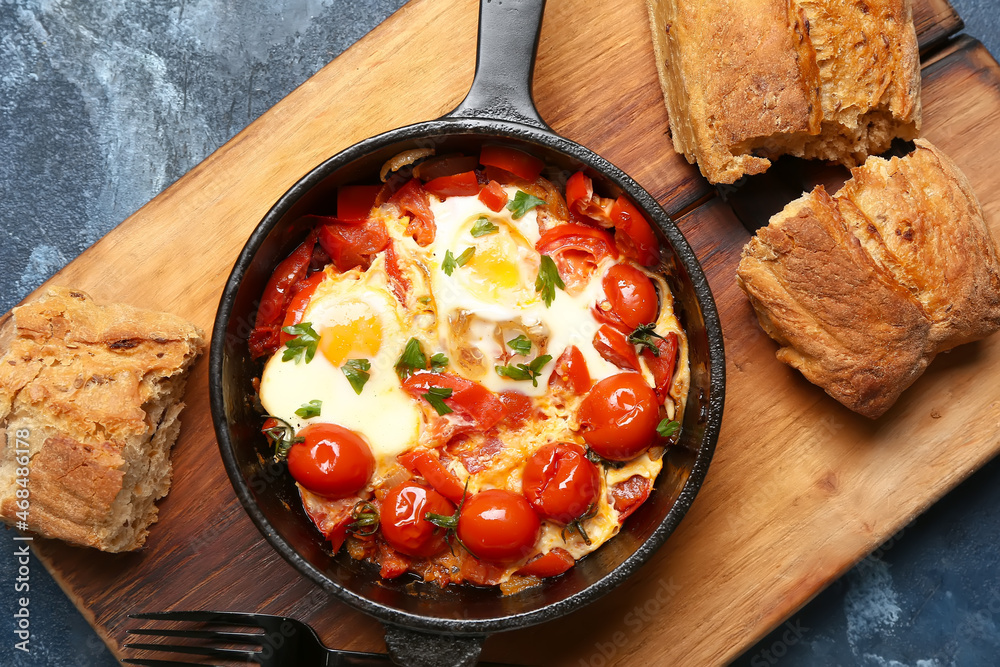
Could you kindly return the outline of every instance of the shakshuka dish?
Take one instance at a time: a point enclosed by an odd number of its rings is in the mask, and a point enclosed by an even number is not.
[[[265,362],[257,387],[266,418],[262,428],[297,484],[305,511],[333,549],[377,564],[384,579],[413,574],[438,584],[498,585],[508,595],[562,573],[617,534],[624,521],[647,499],[661,470],[664,449],[677,443],[689,385],[688,348],[661,265],[658,243],[648,220],[627,197],[602,198],[583,171],[567,177],[530,154],[505,146],[486,145],[478,155],[435,155],[428,149],[399,154],[382,168],[381,184],[340,187],[327,215],[308,215],[306,239],[277,268],[263,293],[249,344],[252,355]]]

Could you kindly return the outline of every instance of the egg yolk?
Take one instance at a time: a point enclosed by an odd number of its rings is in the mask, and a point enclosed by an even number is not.
[[[382,341],[382,327],[379,319],[365,304],[359,303],[346,304],[338,315],[337,321],[328,324],[322,329],[318,346],[322,354],[335,366],[341,366],[349,357],[370,358],[378,354]]]
[[[479,238],[476,243],[476,252],[465,268],[464,278],[470,283],[471,290],[485,300],[513,304],[530,297],[531,292],[525,288],[525,279],[522,275],[523,256],[526,250],[533,254],[528,241],[519,233],[510,231],[505,225],[501,225],[501,232]]]

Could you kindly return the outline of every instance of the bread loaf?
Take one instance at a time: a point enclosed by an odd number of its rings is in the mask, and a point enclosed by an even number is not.
[[[158,517],[154,501],[167,494],[171,479],[170,449],[178,435],[181,399],[189,366],[205,346],[202,331],[178,317],[120,304],[98,306],[84,292],[56,287],[37,300],[14,309],[3,324],[0,375],[0,519],[45,536],[113,552],[135,549],[143,545],[150,525]],[[19,504],[26,494],[30,502]]]
[[[738,282],[749,298],[765,331],[780,344],[778,359],[801,371],[806,378],[851,409],[874,419],[884,413],[940,352],[986,336],[1000,329],[1000,260],[995,242],[965,175],[945,156],[926,140],[917,140],[914,152],[904,158],[870,158],[832,198],[822,186],[790,204],[745,246],[738,270]]]
[[[762,173],[781,154],[835,161],[854,167],[871,155],[887,151],[894,136],[909,140],[917,137],[921,120],[919,56],[909,0],[861,0],[852,3],[829,0],[647,0],[657,65],[668,111],[674,148],[692,163],[697,162],[703,175],[714,183],[733,183],[744,175]]]

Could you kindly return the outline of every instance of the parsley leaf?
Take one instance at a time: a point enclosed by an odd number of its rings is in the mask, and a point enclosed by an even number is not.
[[[475,247],[469,247],[456,258],[450,250],[446,251],[445,258],[441,266],[446,275],[451,276],[456,268],[463,266],[471,259],[475,252]]]
[[[681,424],[676,421],[672,421],[665,417],[658,425],[656,429],[659,435],[665,438],[671,438],[681,431]]]
[[[295,412],[296,415],[304,419],[307,419],[320,416],[322,405],[322,400],[313,400],[308,403],[304,404],[298,409]]]
[[[432,298],[428,296],[424,296],[417,299],[422,304],[426,305],[430,304]]]
[[[439,415],[444,415],[454,412],[451,408],[443,402],[443,399],[450,398],[453,393],[453,389],[432,386],[428,388],[428,392],[422,395],[425,400],[434,408]]]
[[[424,370],[427,366],[427,360],[419,341],[415,338],[411,338],[408,342],[395,366],[396,372],[400,380],[404,380],[416,370]]]
[[[438,353],[434,355],[430,359],[431,370],[435,372],[440,371],[447,367],[449,360],[443,353]]]
[[[282,328],[283,332],[294,337],[286,343],[286,349],[282,356],[282,361],[286,362],[293,359],[298,363],[304,359],[306,363],[311,362],[315,355],[319,339],[319,335],[308,321],[299,324]]]
[[[534,387],[538,386],[537,378],[541,375],[541,369],[552,360],[552,355],[542,355],[534,360],[529,364],[522,364],[503,366],[495,365],[495,372],[502,377],[506,377],[515,381],[531,381]]]
[[[508,346],[517,353],[523,356],[527,356],[530,352],[531,346],[531,341],[523,334],[507,342]]]
[[[350,383],[356,394],[360,395],[365,385],[370,378],[370,372],[371,366],[370,361],[366,359],[348,359],[341,368],[342,371]]]
[[[499,227],[491,222],[487,217],[481,216],[474,224],[471,230],[471,234],[474,238],[478,238],[487,235],[493,234],[499,232]]]
[[[655,323],[648,323],[650,324],[640,325],[628,336],[627,340],[630,344],[637,345],[648,348],[655,357],[659,357],[659,350],[655,342],[654,337],[665,341],[664,337],[658,334],[654,331]]]
[[[516,220],[520,219],[529,211],[540,205],[545,205],[546,201],[520,190],[519,189],[514,198],[507,204],[507,209],[511,211],[512,218]]]
[[[565,290],[565,285],[559,274],[555,263],[550,256],[542,255],[535,284],[535,290],[540,293],[547,307],[550,307],[555,297],[555,287]]]

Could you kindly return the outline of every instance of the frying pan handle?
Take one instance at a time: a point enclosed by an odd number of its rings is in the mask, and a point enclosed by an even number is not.
[[[443,635],[421,632],[394,625],[386,624],[386,632],[385,639],[389,654],[395,663],[407,667],[474,667],[477,663],[485,636],[475,635]]]
[[[472,86],[464,101],[447,117],[476,118],[513,122],[551,131],[535,108],[532,92],[533,74],[545,0],[481,0],[476,71]]]

